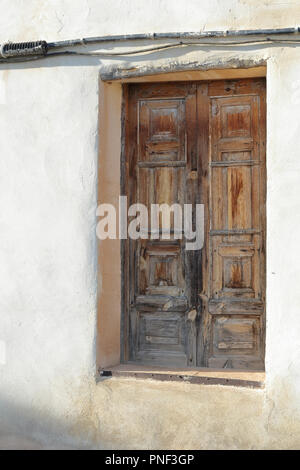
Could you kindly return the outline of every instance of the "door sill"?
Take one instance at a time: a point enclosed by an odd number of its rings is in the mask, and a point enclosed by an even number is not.
[[[250,388],[264,388],[265,378],[265,372],[261,371],[238,370],[226,369],[190,368],[170,368],[146,365],[128,364],[129,363],[105,368],[100,370],[97,379],[99,381],[113,377],[120,377],[140,379],[149,379],[163,381],[173,381],[204,385],[217,385],[234,386]]]

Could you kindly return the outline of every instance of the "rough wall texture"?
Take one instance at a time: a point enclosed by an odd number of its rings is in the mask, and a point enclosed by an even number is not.
[[[280,47],[215,50],[199,49],[171,50],[144,57],[100,60],[95,58],[59,58],[23,65],[0,66],[0,253],[0,339],[6,343],[6,364],[0,365],[0,441],[14,443],[15,435],[26,438],[37,447],[161,448],[300,448],[300,293],[299,286],[300,236],[299,157],[300,47]],[[95,214],[97,188],[99,71],[110,65],[120,66],[145,65],[151,62],[163,66],[175,60],[182,64],[194,60],[197,64],[234,60],[267,61],[267,166],[268,174],[267,221],[267,316],[266,389],[257,390],[113,379],[95,384],[96,305],[97,289]],[[295,2],[244,0],[199,2],[194,0],[102,1],[91,0],[79,1],[1,0],[0,41],[45,39],[49,41],[86,36],[138,32],[288,27],[300,24],[300,6]]]

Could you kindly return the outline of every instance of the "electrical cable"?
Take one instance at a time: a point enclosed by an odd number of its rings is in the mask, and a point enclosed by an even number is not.
[[[238,46],[261,45],[274,43],[279,44],[296,45],[300,43],[300,39],[279,39],[268,37],[255,40],[233,41],[213,41],[209,40],[205,41],[184,41],[158,46],[142,48],[120,52],[109,52],[105,51],[89,52],[73,51],[69,50],[52,52],[47,53],[43,55],[35,55],[15,57],[9,58],[4,56],[4,58],[0,59],[0,63],[11,63],[26,62],[50,57],[68,55],[88,56],[95,57],[102,57],[125,56],[136,55],[156,52],[172,48],[192,46],[199,46],[204,47],[217,46],[221,47],[232,46],[230,47]]]

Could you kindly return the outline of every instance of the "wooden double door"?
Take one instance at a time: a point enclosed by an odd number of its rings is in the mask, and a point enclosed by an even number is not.
[[[140,239],[123,241],[123,361],[174,367],[206,367],[262,370],[264,365],[265,319],[265,210],[266,188],[265,163],[265,79],[252,79],[200,82],[134,84],[124,85],[124,144],[122,184],[129,205],[142,203],[149,209],[149,225],[151,225],[151,204],[178,204],[184,209],[186,204],[202,204],[204,208],[204,241],[202,249],[186,250],[187,239],[176,236],[174,218],[170,218],[170,239],[165,239],[162,217],[156,237],[143,233]],[[193,224],[201,223],[197,219],[193,209]]]

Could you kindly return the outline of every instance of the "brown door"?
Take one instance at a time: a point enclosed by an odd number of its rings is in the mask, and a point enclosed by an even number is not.
[[[263,79],[248,80],[130,85],[125,87],[125,141],[123,185],[129,204],[143,203],[149,210],[148,228],[143,230],[139,239],[126,241],[123,245],[124,273],[123,360],[171,366],[194,366],[262,369],[264,365],[265,230],[265,83]],[[158,231],[151,235],[151,204],[178,204],[184,211],[184,204],[204,204],[205,220],[204,246],[201,250],[187,251],[185,237],[181,238],[171,212],[170,222],[160,215]],[[166,229],[171,231],[171,238],[166,240],[165,233]]]

